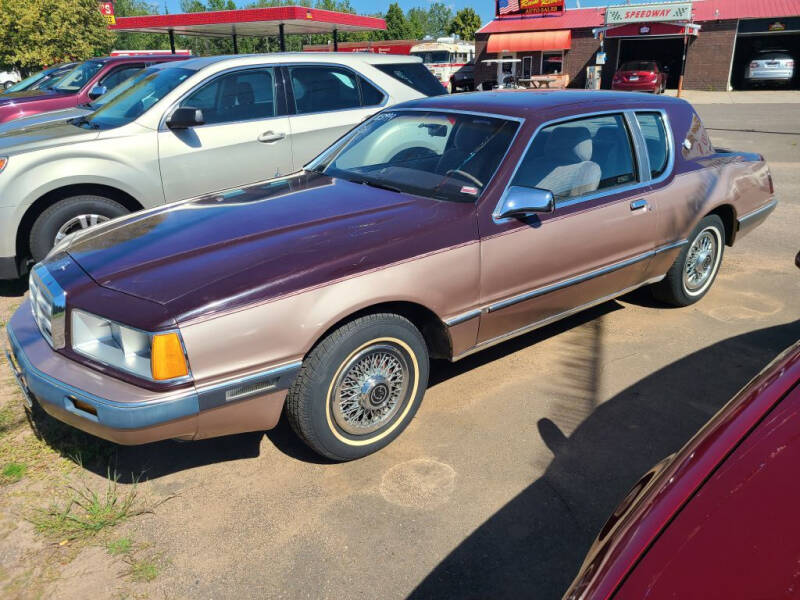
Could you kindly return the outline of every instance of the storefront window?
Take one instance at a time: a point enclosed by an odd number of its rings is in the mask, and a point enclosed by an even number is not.
[[[546,75],[553,74],[561,74],[563,71],[563,60],[564,56],[563,51],[558,51],[554,52],[542,52],[542,64],[541,73]]]

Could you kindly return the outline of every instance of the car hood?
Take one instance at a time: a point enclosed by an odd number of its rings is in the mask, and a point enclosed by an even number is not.
[[[173,317],[180,322],[316,286],[477,238],[474,205],[429,199],[371,187],[312,173],[305,173],[179,203],[113,221],[78,238],[68,249],[68,253],[99,285],[165,305]]]
[[[87,115],[91,113],[91,109],[79,107],[74,107],[65,109],[50,111],[19,118],[4,123],[0,123],[0,135],[13,131],[19,133],[21,130],[29,128],[34,125],[57,122],[58,121],[63,122],[69,119]]]
[[[3,94],[0,98],[0,108],[10,105],[16,105],[45,100],[52,98],[62,98],[71,94],[47,90],[21,90],[23,91]]]
[[[73,125],[65,119],[50,122],[36,123],[18,128],[10,127],[6,129],[0,130],[0,152],[7,154],[20,153],[90,140],[97,138],[100,132],[96,130],[89,130]],[[13,125],[13,121],[5,125]]]

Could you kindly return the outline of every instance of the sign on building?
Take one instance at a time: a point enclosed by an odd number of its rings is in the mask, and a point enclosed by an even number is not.
[[[670,2],[668,3],[612,6],[606,8],[606,24],[610,25],[645,22],[692,21],[692,2]]]
[[[99,2],[99,9],[105,20],[107,25],[115,25],[116,23],[114,7],[113,2]]]
[[[496,0],[496,16],[542,15],[562,14],[564,10],[564,0]]]

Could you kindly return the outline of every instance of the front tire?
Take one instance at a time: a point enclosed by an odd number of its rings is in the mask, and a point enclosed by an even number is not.
[[[428,351],[423,336],[411,322],[396,314],[381,313],[358,318],[338,328],[330,334],[309,353],[297,378],[286,398],[286,412],[290,425],[300,438],[316,452],[332,460],[345,461],[361,458],[386,446],[402,432],[415,415],[427,386],[429,367]]]
[[[703,218],[689,237],[689,242],[681,251],[664,279],[650,288],[655,298],[668,304],[681,307],[693,304],[705,296],[717,276],[724,252],[725,240],[725,229],[722,220],[716,215],[709,215]]]
[[[95,195],[80,195],[63,199],[48,208],[38,216],[32,228],[29,241],[32,258],[37,262],[43,259],[54,245],[64,237],[79,230],[87,228],[129,213],[124,206],[108,198]]]

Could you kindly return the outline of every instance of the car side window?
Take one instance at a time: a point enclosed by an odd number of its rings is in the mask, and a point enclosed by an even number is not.
[[[662,115],[660,113],[648,112],[637,113],[636,117],[645,140],[648,154],[652,178],[656,178],[660,176],[665,172],[668,162],[668,142],[666,130]]]
[[[383,102],[385,97],[384,94],[368,81],[362,77],[359,78],[362,96],[362,106],[374,106],[379,105]]]
[[[205,124],[230,123],[249,120],[268,118],[275,116],[275,99],[273,70],[269,68],[236,71],[216,78],[192,93],[181,102],[180,106],[202,109]]]
[[[361,103],[357,82],[354,75],[344,69],[334,67],[316,66],[295,66],[289,67],[290,78],[297,114],[303,114],[350,109],[360,107]]]
[[[109,90],[113,88],[119,84],[143,69],[145,65],[141,64],[131,64],[113,70],[107,75],[100,80],[99,84],[105,87]]]
[[[552,125],[541,130],[531,144],[513,180],[512,185],[541,188],[552,192],[557,202],[629,184],[637,180],[631,137],[622,115],[601,115]]]

